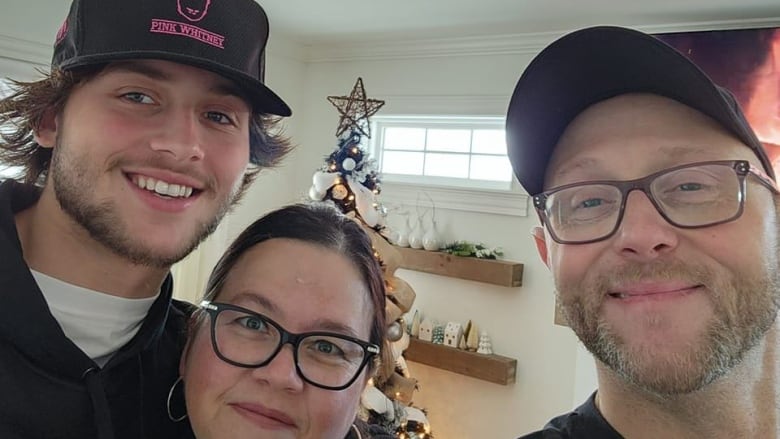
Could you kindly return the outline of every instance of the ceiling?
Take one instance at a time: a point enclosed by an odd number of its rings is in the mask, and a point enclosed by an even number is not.
[[[754,26],[780,26],[780,1],[774,0],[460,0],[257,0],[266,10],[271,23],[271,40],[277,37],[315,49],[315,53],[340,45],[367,43],[381,43],[391,45],[413,40],[434,40],[526,34],[557,33],[597,24],[610,24],[636,27],[649,31],[678,30]],[[54,34],[67,12],[69,0],[1,0],[4,13],[0,15],[0,37],[11,37],[5,46],[12,45],[15,40],[36,42],[49,47]]]
[[[780,25],[780,2],[776,0],[471,0],[257,0],[267,12],[271,23],[271,33],[304,45],[319,45],[325,43],[359,43],[365,41],[380,41],[451,38],[566,31],[591,25],[608,24],[653,28],[694,23],[726,23],[750,21],[760,24]]]

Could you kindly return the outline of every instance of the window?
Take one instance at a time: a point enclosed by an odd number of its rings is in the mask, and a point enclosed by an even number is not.
[[[478,189],[512,190],[512,169],[506,154],[504,119],[495,117],[468,118],[460,117],[378,117],[374,119],[375,128],[372,149],[385,182],[413,183],[417,184]]]
[[[437,207],[452,209],[516,215],[526,215],[526,197],[514,179],[511,165],[506,154],[504,117],[422,116],[384,116],[372,118],[372,137],[368,148],[381,174],[383,189],[381,197],[384,204],[403,204],[419,198],[419,193],[424,192],[433,199]]]

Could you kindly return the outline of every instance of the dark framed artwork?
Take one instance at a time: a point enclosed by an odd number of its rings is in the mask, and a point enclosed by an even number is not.
[[[748,120],[759,138],[765,146],[777,174],[780,175],[780,27],[702,31],[656,34],[655,36],[676,48],[692,60],[718,84],[729,89],[738,100]]]

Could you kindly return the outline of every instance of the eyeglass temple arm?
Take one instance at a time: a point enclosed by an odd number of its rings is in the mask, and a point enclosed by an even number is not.
[[[776,194],[780,194],[780,190],[777,185],[777,183],[771,178],[762,170],[756,167],[750,163],[748,171],[758,178],[761,183],[771,190]]]

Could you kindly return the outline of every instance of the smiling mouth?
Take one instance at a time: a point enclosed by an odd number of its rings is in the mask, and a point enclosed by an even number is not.
[[[620,292],[612,292],[607,294],[610,298],[621,299],[630,299],[653,298],[660,298],[665,296],[678,295],[683,295],[691,293],[698,290],[703,285],[694,285],[689,287],[671,290],[651,291],[646,291],[630,293]]]
[[[181,198],[186,199],[201,191],[188,186],[171,183],[149,177],[148,176],[134,175],[131,180],[138,188],[152,192],[162,197],[173,198]]]
[[[285,414],[276,410],[272,410],[252,404],[243,404],[239,403],[230,405],[241,414],[264,428],[279,429],[288,429],[296,427],[295,421]]]

